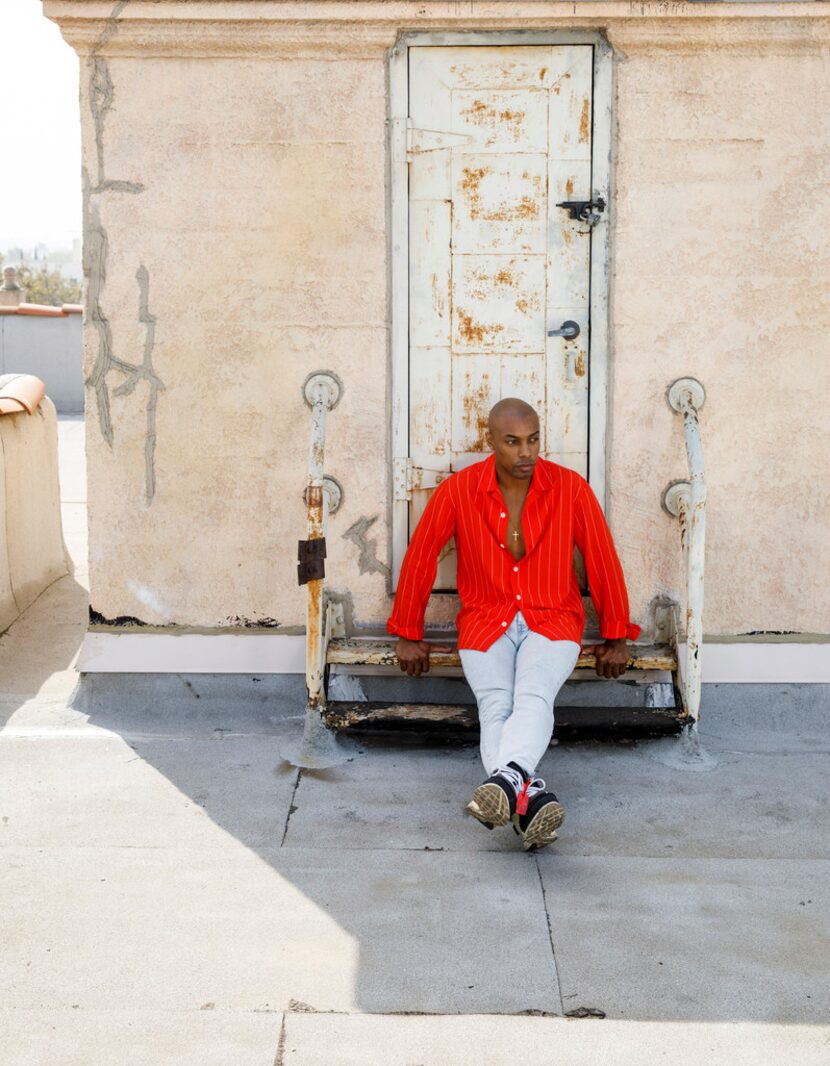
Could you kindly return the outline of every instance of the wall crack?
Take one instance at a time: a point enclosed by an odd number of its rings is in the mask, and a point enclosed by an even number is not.
[[[111,324],[102,306],[108,255],[108,236],[102,223],[97,197],[102,193],[138,194],[145,190],[143,183],[107,178],[105,164],[104,129],[107,115],[114,103],[114,88],[107,62],[98,53],[117,31],[119,16],[130,0],[120,0],[114,6],[88,58],[89,80],[89,103],[95,136],[96,170],[94,182],[87,168],[83,168],[84,249],[83,267],[87,285],[87,317],[97,334],[98,349],[94,364],[84,383],[95,391],[99,426],[104,439],[111,448],[114,440],[108,375],[113,371],[123,374],[126,379],[112,391],[113,396],[130,396],[140,381],[148,383],[144,453],[146,503],[152,503],[156,487],[154,463],[156,442],[156,416],[158,395],[165,387],[152,365],[156,319],[149,309],[149,270],[141,263],[135,274],[139,290],[138,321],[145,326],[144,352],[141,363],[132,363],[118,357],[114,350]]]
[[[379,560],[377,555],[378,549],[377,541],[367,535],[380,516],[376,515],[371,517],[363,516],[350,526],[343,534],[343,538],[354,544],[359,549],[358,567],[361,575],[368,573],[380,573],[387,577],[391,574],[390,567]]]

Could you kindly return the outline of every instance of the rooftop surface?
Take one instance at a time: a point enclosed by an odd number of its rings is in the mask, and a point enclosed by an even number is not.
[[[727,685],[710,714],[704,689],[700,755],[671,739],[632,743],[561,743],[550,748],[540,771],[568,810],[558,843],[533,856],[522,853],[510,827],[489,833],[461,811],[481,775],[477,749],[402,739],[356,743],[350,761],[333,770],[301,773],[282,762],[279,748],[302,728],[301,679],[134,675],[89,676],[80,687],[71,665],[86,623],[83,420],[60,420],[65,536],[78,570],[49,588],[0,641],[0,734],[4,939],[0,977],[0,1031],[4,1065],[299,1066],[465,1066],[527,1062],[540,1066],[728,1063],[732,1066],[826,1066],[830,1059],[830,843],[827,826],[830,757],[823,687],[784,686]]]

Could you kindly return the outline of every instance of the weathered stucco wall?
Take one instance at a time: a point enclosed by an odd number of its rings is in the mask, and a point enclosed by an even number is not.
[[[295,585],[296,541],[304,532],[303,486],[310,424],[300,385],[312,369],[334,369],[346,387],[329,421],[327,470],[345,486],[344,507],[330,520],[327,568],[332,588],[351,594],[357,623],[382,623],[389,610],[389,269],[386,63],[399,29],[588,26],[604,28],[615,53],[614,199],[611,205],[612,253],[608,512],[629,584],[634,619],[646,626],[650,600],[665,593],[682,600],[683,577],[677,524],[660,510],[661,493],[670,480],[687,476],[681,421],[666,405],[665,389],[678,375],[696,376],[708,390],[702,425],[709,485],[705,634],[736,634],[759,630],[828,631],[830,569],[828,452],[830,203],[825,196],[829,146],[820,116],[828,106],[828,18],[811,17],[817,5],[763,5],[763,17],[748,17],[749,5],[719,5],[718,17],[700,17],[701,5],[591,4],[591,18],[571,18],[569,4],[481,5],[481,18],[461,17],[455,4],[116,4],[117,20],[86,21],[111,7],[84,0],[47,0],[45,8],[81,53],[86,218],[85,274],[91,602],[100,617],[203,628],[272,625],[295,631],[304,621],[304,593]]]
[[[50,584],[71,571],[71,563],[64,545],[62,532],[58,467],[57,419],[55,405],[45,396],[32,414],[22,412],[0,416],[0,633],[7,629],[37,598]]]

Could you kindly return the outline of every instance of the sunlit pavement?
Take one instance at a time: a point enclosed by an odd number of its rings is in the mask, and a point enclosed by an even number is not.
[[[0,640],[0,810],[3,847],[0,1042],[3,1066],[362,1064],[440,1066],[698,1063],[827,1065],[830,1060],[830,891],[828,686],[721,686],[704,689],[701,741],[705,759],[684,758],[673,738],[636,744],[564,743],[551,748],[540,770],[569,812],[558,843],[534,856],[522,853],[510,827],[489,833],[461,812],[481,773],[476,749],[413,741],[360,743],[351,761],[324,773],[298,772],[280,760],[280,746],[301,729],[302,679],[172,675],[98,675],[78,686],[72,664],[85,628],[87,604],[82,420],[60,420],[65,534],[77,571],[53,585]]]

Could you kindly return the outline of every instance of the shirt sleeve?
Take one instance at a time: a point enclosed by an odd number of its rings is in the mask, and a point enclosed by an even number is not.
[[[423,640],[424,613],[436,578],[439,553],[455,531],[456,519],[455,507],[450,486],[451,479],[447,479],[434,490],[412,536],[404,558],[392,612],[386,624],[387,632],[405,639]]]
[[[642,628],[629,620],[629,603],[622,569],[605,516],[590,484],[584,482],[575,499],[575,539],[584,559],[590,594],[596,608],[600,625],[600,635],[605,639],[625,639],[636,640]]]

